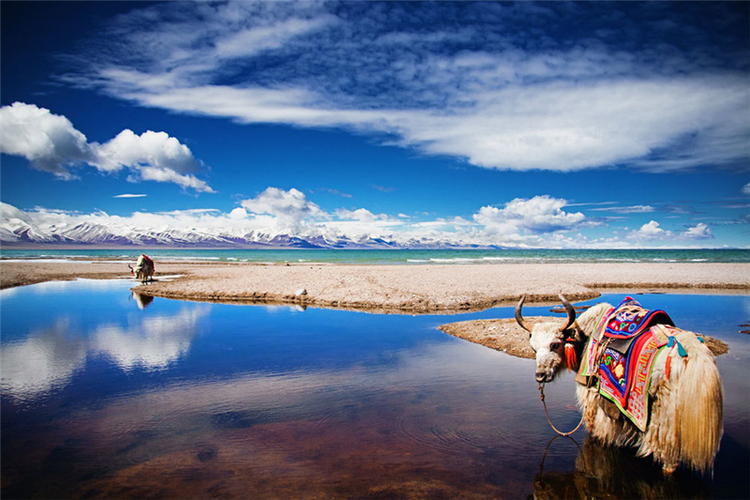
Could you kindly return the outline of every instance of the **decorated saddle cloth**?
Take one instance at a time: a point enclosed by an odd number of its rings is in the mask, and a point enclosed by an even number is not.
[[[136,271],[139,271],[146,267],[148,267],[152,269],[154,269],[154,265],[153,260],[144,254],[141,254],[136,263]]]
[[[673,325],[671,318],[663,311],[658,310],[652,311],[646,310],[637,301],[627,296],[619,305],[604,311],[597,321],[597,325],[584,350],[579,375],[586,377],[597,376],[599,394],[615,404],[622,414],[631,420],[640,430],[644,431],[648,421],[648,394],[651,375],[655,359],[660,350],[667,346],[672,346],[676,341],[671,334]]]

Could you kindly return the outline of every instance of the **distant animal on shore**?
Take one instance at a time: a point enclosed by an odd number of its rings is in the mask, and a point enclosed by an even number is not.
[[[143,283],[148,281],[152,281],[155,270],[154,261],[144,254],[141,254],[136,262],[136,266],[134,269],[129,263],[128,266],[132,274]]]
[[[723,431],[723,391],[720,377],[713,355],[694,333],[675,328],[669,316],[662,311],[647,311],[628,296],[617,308],[605,303],[597,304],[576,318],[576,311],[564,296],[559,295],[569,317],[564,325],[551,321],[529,326],[522,318],[523,296],[514,311],[517,323],[530,333],[530,342],[537,355],[536,379],[541,385],[552,381],[565,368],[576,372],[576,393],[583,420],[592,436],[606,444],[634,447],[638,456],[652,456],[667,474],[684,465],[703,474],[712,468]]]

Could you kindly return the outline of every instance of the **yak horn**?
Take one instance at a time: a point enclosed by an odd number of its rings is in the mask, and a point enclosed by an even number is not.
[[[567,324],[559,330],[562,332],[566,330],[575,322],[576,318],[576,313],[575,309],[565,297],[561,294],[559,294],[559,298],[561,299],[562,303],[565,308],[567,312],[568,318]],[[518,307],[517,309],[517,319],[518,317]]]
[[[518,324],[525,330],[531,334],[531,330],[524,320],[522,314],[522,307],[525,300],[526,295],[523,295],[517,305],[515,309],[515,318]]]

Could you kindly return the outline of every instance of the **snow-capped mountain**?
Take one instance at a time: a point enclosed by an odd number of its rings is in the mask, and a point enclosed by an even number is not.
[[[400,240],[393,238],[365,235],[356,237],[339,234],[302,234],[294,235],[283,232],[261,231],[242,231],[235,228],[202,228],[190,227],[182,229],[170,228],[155,229],[121,225],[113,227],[89,222],[36,225],[31,221],[18,217],[9,217],[0,221],[0,242],[3,246],[70,245],[81,245],[113,247],[118,246],[208,248],[277,248],[376,249],[399,248],[447,248],[468,246],[454,242],[427,238]]]

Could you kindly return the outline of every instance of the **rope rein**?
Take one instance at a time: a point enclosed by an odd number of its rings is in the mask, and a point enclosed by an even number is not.
[[[547,406],[545,401],[544,388],[544,384],[543,382],[539,384],[540,398],[543,404],[546,417],[548,422],[551,427],[558,435],[563,436],[569,436],[576,432],[580,428],[583,423],[584,419],[582,414],[581,419],[577,426],[572,430],[568,432],[562,432],[556,428],[550,419],[548,412]]]
[[[578,425],[572,430],[568,432],[563,432],[557,429],[551,421],[546,404],[544,392],[544,382],[540,382],[539,385],[540,398],[543,404],[546,417],[550,426],[558,435],[567,437],[575,433],[581,426],[584,420],[584,415],[582,414]],[[603,355],[604,350],[608,345],[611,340],[608,338],[598,346],[598,350],[596,354],[597,365],[598,365]],[[577,372],[579,366],[571,367],[566,354],[566,363],[569,369]],[[594,379],[593,377],[589,377],[586,386],[590,388]],[[606,311],[604,311],[597,319],[597,325],[599,324]],[[575,363],[577,366],[578,362],[576,357]]]

